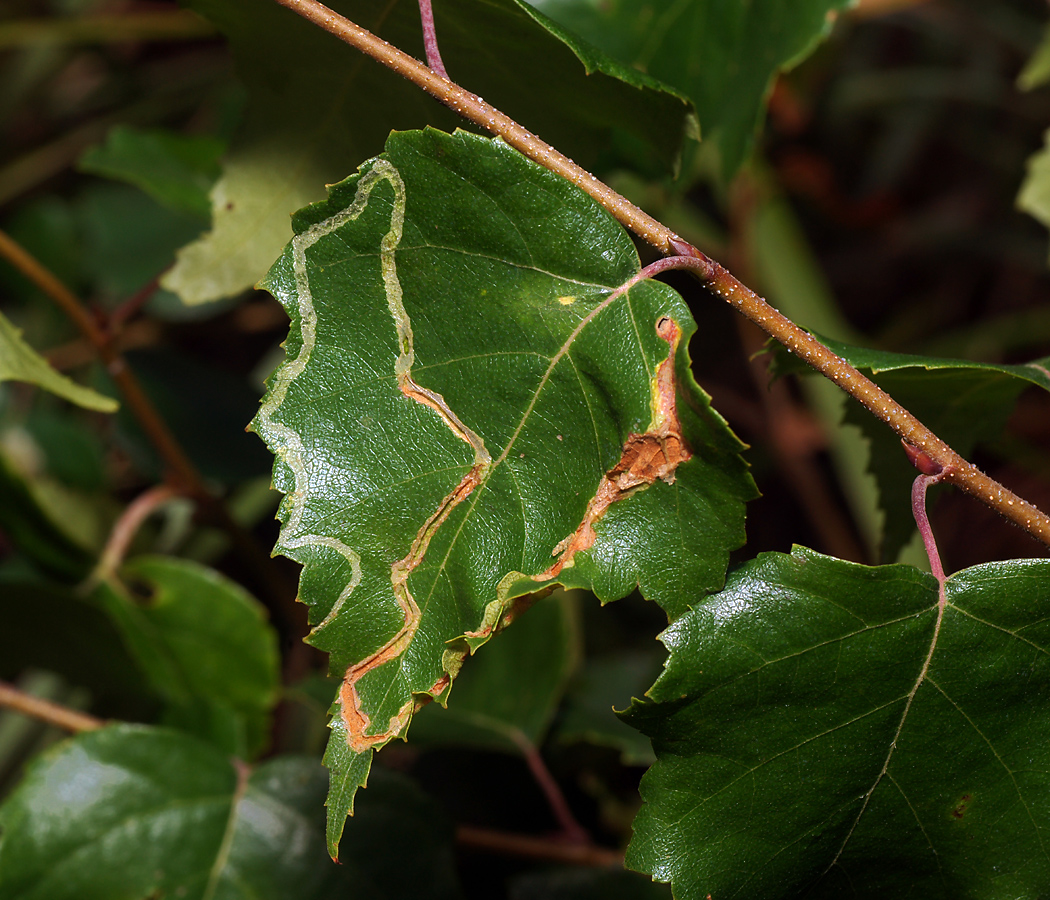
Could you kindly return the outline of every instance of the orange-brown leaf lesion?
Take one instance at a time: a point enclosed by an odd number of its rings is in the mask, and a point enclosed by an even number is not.
[[[597,538],[595,526],[613,504],[627,496],[660,480],[673,484],[677,467],[693,456],[683,436],[676,408],[676,383],[675,360],[681,333],[679,326],[671,317],[663,316],[656,323],[657,334],[669,344],[669,354],[659,365],[651,383],[652,420],[649,429],[643,434],[630,434],[625,442],[619,462],[605,474],[576,531],[560,542],[551,553],[558,558],[547,570],[533,577],[538,581],[545,581],[555,577],[567,566],[572,565],[575,554],[590,548]]]

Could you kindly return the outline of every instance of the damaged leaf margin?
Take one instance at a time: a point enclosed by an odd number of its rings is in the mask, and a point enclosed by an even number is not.
[[[642,512],[653,541],[677,527],[681,554],[699,558],[706,569],[695,590],[718,589],[730,550],[743,542],[743,503],[755,493],[735,439],[692,380],[683,341],[696,327],[679,297],[663,285],[639,282],[640,265],[632,244],[618,224],[573,186],[533,164],[499,141],[429,131],[391,135],[386,153],[331,190],[331,198],[298,214],[296,236],[265,282],[293,318],[286,363],[278,370],[253,426],[276,454],[275,485],[285,493],[278,550],[305,564],[299,596],[312,607],[311,642],[332,654],[332,667],[346,674],[333,710],[329,839],[333,848],[356,789],[367,778],[369,751],[404,733],[416,707],[436,697],[443,704],[462,660],[518,614],[541,584],[592,581],[576,564],[600,551],[610,511],[654,485],[674,486],[681,467],[722,471],[731,497],[698,497],[722,532],[705,547],[690,547],[678,504],[652,506]],[[621,584],[594,588],[605,601],[621,597],[644,579],[628,571]],[[700,460],[678,414],[677,393],[684,389],[690,423],[703,445]],[[631,549],[639,571],[660,564],[637,534]],[[583,226],[591,244],[582,248],[572,240]],[[696,472],[685,489],[712,480]],[[471,292],[492,300],[469,308]]]

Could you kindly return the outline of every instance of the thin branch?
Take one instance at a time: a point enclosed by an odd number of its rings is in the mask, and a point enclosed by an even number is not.
[[[100,558],[99,562],[89,579],[93,583],[105,580],[114,574],[121,564],[135,535],[149,516],[178,494],[172,486],[165,484],[161,484],[148,489],[129,504],[114,525]]]
[[[598,867],[623,867],[623,856],[615,851],[591,844],[587,845],[568,843],[532,836],[466,826],[458,826],[455,833],[456,841],[461,846],[512,856],[575,865]]]
[[[0,48],[94,43],[103,44],[137,41],[178,41],[212,37],[216,32],[211,23],[188,10],[153,10],[112,15],[93,15],[64,18],[45,18],[14,20],[0,24]]]
[[[1050,546],[1050,517],[970,464],[864,375],[758,296],[721,266],[532,133],[477,96],[433,72],[430,68],[315,0],[275,0],[399,74],[465,118],[495,134],[537,163],[565,178],[590,195],[629,230],[665,254],[678,258],[669,268],[689,269],[712,290],[788,349],[849,393],[907,442],[921,450],[945,470],[943,479],[975,496],[1043,542]]]
[[[7,683],[0,681],[0,707],[5,707],[74,733],[101,728],[105,725],[104,721],[93,716],[26,693]]]
[[[566,841],[578,845],[593,845],[592,838],[574,816],[560,787],[548,768],[535,744],[519,729],[514,728],[509,735],[520,750],[533,778],[542,791]]]

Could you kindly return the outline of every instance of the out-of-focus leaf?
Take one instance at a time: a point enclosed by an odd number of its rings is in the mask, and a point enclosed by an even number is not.
[[[83,256],[82,267],[92,282],[95,298],[112,305],[125,299],[146,285],[172,263],[177,249],[196,237],[202,229],[201,220],[195,215],[166,208],[138,188],[118,183],[98,182],[90,185],[78,194],[73,203]],[[151,306],[159,302],[158,295],[153,295]]]
[[[997,440],[1021,391],[1032,384],[1050,391],[1050,358],[1039,359],[1027,364],[1007,365],[895,353],[857,347],[822,338],[828,347],[858,368],[870,372],[874,380],[899,403],[963,456],[969,456],[977,443]],[[857,403],[849,402],[845,408],[845,422],[856,425],[871,442],[870,468],[876,479],[885,516],[882,544],[883,559],[893,560],[910,539],[916,527],[907,500],[916,472],[904,453],[898,437]],[[774,362],[776,375],[788,372],[810,373],[814,371],[778,346]]]
[[[208,568],[185,560],[163,557],[140,557],[125,564],[120,575],[134,590],[149,592],[147,599],[138,600],[118,582],[99,585],[95,599],[115,621],[135,659],[167,705],[164,722],[208,739],[227,752],[245,757],[260,753],[268,738],[270,712],[276,700],[278,683],[277,639],[260,604],[235,583]]]
[[[0,313],[0,382],[11,380],[31,383],[85,408],[103,412],[114,412],[119,406],[116,400],[74,382],[54,369],[48,362],[28,345],[22,337],[20,330],[14,327],[7,317]]]
[[[358,896],[444,900],[458,896],[450,859],[450,833],[431,803],[401,779],[386,776],[361,800],[361,820],[350,825],[343,867],[326,860],[321,802],[325,791],[324,771],[314,759],[278,756],[253,770],[190,736],[162,729],[116,725],[72,738],[37,759],[22,783],[0,809],[0,899],[5,900],[108,900],[115,898],[178,897],[188,900],[329,900]],[[412,866],[404,866],[403,849],[405,840],[412,841]]]
[[[104,144],[91,148],[80,157],[78,167],[83,171],[136,185],[168,209],[193,214],[208,222],[211,212],[209,191],[221,173],[220,158],[225,148],[224,142],[215,138],[199,135],[184,135],[161,129],[139,129],[119,124],[111,129]]]
[[[556,729],[556,739],[566,743],[584,741],[617,749],[625,765],[650,765],[654,759],[650,742],[647,737],[624,723],[614,714],[614,710],[627,708],[634,697],[642,696],[659,671],[659,663],[653,656],[638,654],[620,654],[611,658],[588,661],[570,687]]]
[[[1045,226],[1050,227],[1050,130],[1044,134],[1044,147],[1028,159],[1027,172],[1016,199],[1017,207],[1030,215]]]
[[[726,2],[722,0],[610,0],[529,0],[537,8],[613,56],[682,91],[695,103],[704,139],[718,145],[723,177],[728,181],[748,155],[764,115],[765,101],[776,74],[802,61],[827,33],[836,13],[852,4],[850,0],[754,0],[750,2]]]
[[[105,486],[105,453],[102,435],[88,423],[67,415],[64,410],[47,409],[41,404],[35,404],[26,418],[24,428],[43,455],[48,473],[64,485],[84,491],[98,491]]]
[[[1050,79],[1050,27],[1045,32],[1038,46],[1017,78],[1016,85],[1021,91],[1030,91],[1047,83]]]
[[[575,619],[570,597],[560,594],[538,602],[508,629],[497,636],[492,643],[464,662],[464,668],[457,677],[448,709],[431,703],[414,717],[411,732],[411,742],[464,744],[514,753],[521,753],[523,742],[535,746],[541,743],[577,661],[578,653]]]
[[[841,311],[799,221],[787,200],[777,194],[769,178],[760,173],[749,172],[745,177],[753,179],[756,198],[750,208],[745,227],[759,290],[773,305],[796,323],[842,341],[857,342],[860,337]],[[807,379],[802,386],[806,402],[819,419],[827,436],[828,449],[841,489],[857,526],[873,558],[881,543],[883,519],[880,509],[877,485],[869,470],[869,450],[865,437],[854,429],[840,427],[848,396],[826,378]]]
[[[293,211],[324,196],[324,185],[338,181],[364,159],[381,151],[389,131],[432,125],[451,129],[463,121],[408,82],[285,9],[253,0],[193,0],[191,7],[211,20],[231,41],[240,74],[250,90],[245,120],[212,195],[213,231],[181,251],[177,265],[162,283],[192,305],[242,292],[260,280],[292,234],[288,217]],[[585,165],[595,164],[621,131],[649,157],[671,168],[677,158],[690,110],[687,101],[637,72],[621,66],[567,34],[518,0],[462,0],[434,5],[442,54],[450,75]],[[371,0],[334,0],[331,7],[418,58],[424,58],[418,4],[408,0],[377,5]]]
[[[14,546],[42,571],[67,583],[77,582],[87,575],[93,563],[91,555],[54,522],[38,501],[24,479],[15,472],[0,452],[0,528]]]
[[[643,808],[637,819],[627,864],[671,883],[678,899],[787,896],[880,898],[1043,897],[1050,891],[1050,817],[1050,560],[1023,560],[977,566],[949,577],[942,605],[935,579],[909,566],[863,567],[796,548],[791,555],[765,554],[730,574],[725,591],[709,596],[661,636],[670,653],[665,672],[650,691],[651,700],[634,705],[626,719],[652,737],[658,761],[642,781]]]
[[[431,131],[393,134],[383,155],[295,218],[298,236],[269,274],[266,286],[284,304],[292,319],[287,361],[277,371],[253,426],[275,451],[274,485],[285,494],[278,551],[304,563],[299,596],[311,606],[311,643],[330,653],[333,672],[346,673],[327,757],[342,804],[368,772],[362,758],[403,731],[421,694],[442,699],[467,650],[477,648],[515,612],[515,599],[555,583],[594,590],[604,602],[623,597],[637,586],[673,618],[686,610],[691,598],[721,586],[730,549],[741,542],[744,503],[755,492],[737,441],[692,378],[685,342],[696,328],[682,299],[663,284],[640,283],[624,294],[615,291],[641,271],[635,248],[623,229],[587,195],[498,141]],[[348,808],[329,799],[329,812],[337,828]]]

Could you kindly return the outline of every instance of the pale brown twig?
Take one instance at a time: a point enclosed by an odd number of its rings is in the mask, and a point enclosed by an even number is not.
[[[0,230],[0,255],[7,260],[60,307],[94,348],[123,395],[127,405],[170,470],[173,478],[184,492],[197,496],[204,496],[208,493],[202,479],[120,355],[116,351],[109,336],[97,323],[92,315],[69,289],[33,256],[4,232]]]
[[[101,728],[105,725],[104,721],[88,714],[61,705],[54,702],[30,695],[5,682],[0,682],[0,707],[5,707],[74,733]]]
[[[706,285],[759,327],[855,398],[908,443],[920,449],[947,471],[944,479],[975,496],[1043,542],[1050,546],[1050,517],[970,464],[864,375],[736,279],[731,273],[532,133],[477,96],[437,74],[417,60],[315,0],[275,0],[282,5],[393,70],[465,118],[498,136],[535,162],[560,175],[590,195],[627,228],[665,254],[676,256],[680,261],[672,267],[691,269]]]

